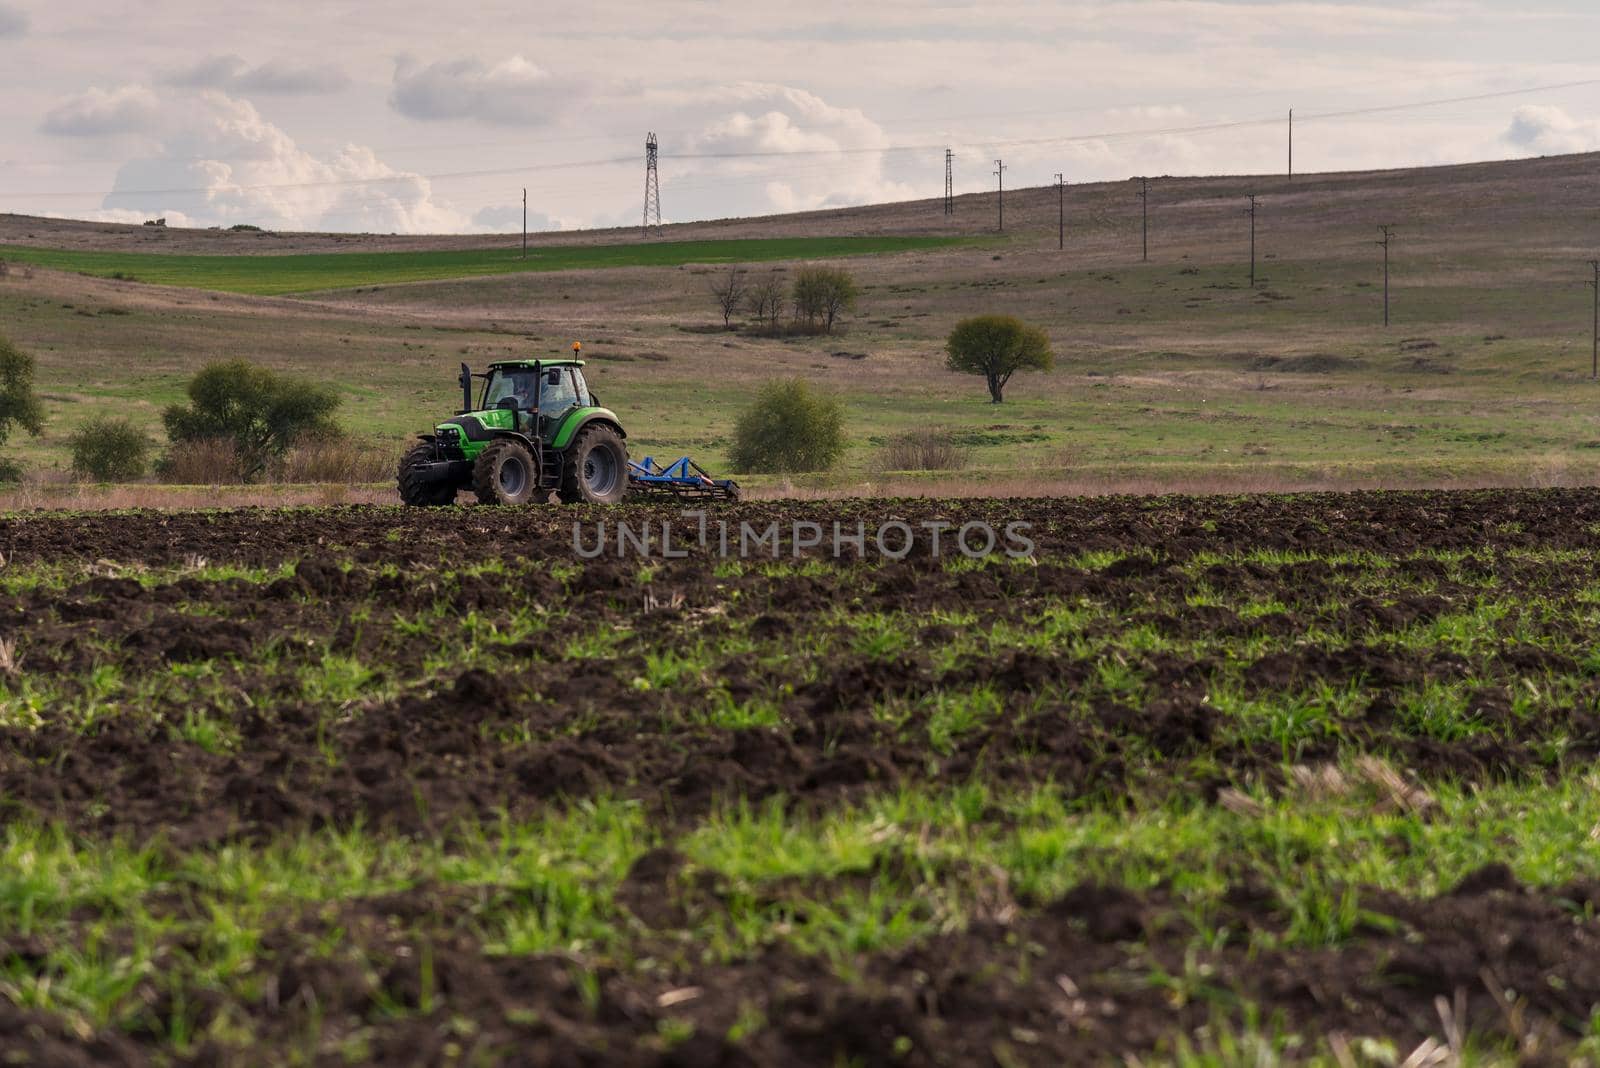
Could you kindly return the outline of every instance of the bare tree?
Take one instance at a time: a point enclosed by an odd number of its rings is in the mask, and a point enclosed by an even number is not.
[[[764,329],[775,333],[788,301],[787,289],[779,272],[774,271],[748,286],[745,298],[745,307]]]
[[[731,266],[725,275],[714,276],[711,283],[711,290],[716,300],[723,317],[725,329],[730,329],[732,316],[744,305],[747,286],[744,267],[738,266]]]
[[[859,291],[852,278],[844,272],[840,272],[842,278],[829,288],[824,301],[824,310],[826,329],[830,334],[839,316],[846,312],[854,311]]]

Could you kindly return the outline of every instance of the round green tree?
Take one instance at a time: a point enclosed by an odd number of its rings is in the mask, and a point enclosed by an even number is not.
[[[44,408],[34,389],[35,362],[32,355],[16,347],[4,337],[0,337],[0,445],[7,440],[13,427],[18,426],[36,435],[43,431]],[[21,476],[21,469],[11,460],[0,460],[0,481],[17,481]]]
[[[985,377],[993,403],[1002,403],[1004,386],[1018,370],[1048,370],[1053,367],[1054,355],[1046,332],[1014,317],[1002,315],[983,315],[960,320],[946,341],[947,365],[951,370]]]
[[[761,390],[754,405],[738,417],[729,458],[734,469],[741,472],[783,473],[819,471],[832,467],[845,449],[842,408],[836,400],[813,390],[803,378],[770,381]]]
[[[147,434],[128,419],[115,417],[101,417],[86,423],[71,435],[68,441],[72,454],[72,472],[78,477],[103,482],[131,481],[142,477],[146,470],[151,443]]]

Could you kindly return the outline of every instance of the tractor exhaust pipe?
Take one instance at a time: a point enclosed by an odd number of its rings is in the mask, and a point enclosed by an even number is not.
[[[460,367],[459,383],[461,387],[463,403],[459,414],[464,414],[472,410],[472,398],[471,394],[472,374],[468,365],[463,362]]]

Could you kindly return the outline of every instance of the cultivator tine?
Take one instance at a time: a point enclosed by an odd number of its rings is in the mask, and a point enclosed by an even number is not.
[[[652,457],[648,456],[639,461],[629,461],[629,492],[688,500],[738,500],[741,494],[737,483],[730,479],[716,479],[686,455],[665,466],[656,463]]]

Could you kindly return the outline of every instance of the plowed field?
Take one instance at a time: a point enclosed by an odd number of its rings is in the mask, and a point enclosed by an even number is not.
[[[1600,647],[1600,491],[1494,492],[1230,498],[762,503],[713,510],[710,522],[780,530],[776,548],[725,556],[674,508],[366,509],[14,516],[0,525],[0,1063],[450,1063],[768,1065],[1398,1062],[1427,1042],[1477,1064],[1600,1056]],[[1030,553],[969,558],[951,543],[962,524],[1026,524]],[[616,522],[674,524],[674,554],[614,551]],[[877,553],[872,533],[901,522],[915,535],[903,560]],[[794,523],[827,531],[820,546],[792,548]],[[612,528],[607,554],[585,559],[602,519]],[[833,553],[833,524],[867,539]]]

